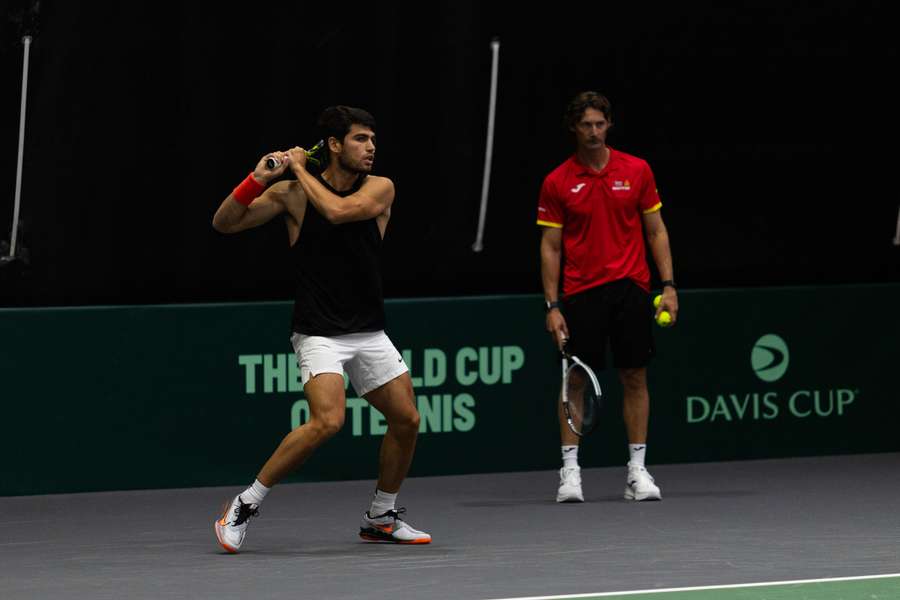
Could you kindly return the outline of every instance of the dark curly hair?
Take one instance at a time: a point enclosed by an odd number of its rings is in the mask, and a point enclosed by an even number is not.
[[[354,124],[365,126],[375,131],[376,126],[374,117],[365,110],[347,106],[339,105],[326,108],[321,114],[317,124],[324,140],[334,136],[338,141],[342,142]]]
[[[595,109],[603,113],[608,122],[612,123],[611,110],[611,105],[608,99],[603,95],[593,91],[586,91],[578,94],[570,101],[566,109],[563,121],[564,127],[568,130],[572,130],[582,117],[586,109],[591,108]]]

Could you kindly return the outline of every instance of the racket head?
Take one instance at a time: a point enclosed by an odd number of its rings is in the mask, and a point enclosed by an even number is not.
[[[569,428],[577,435],[581,437],[591,432],[596,426],[599,421],[602,402],[602,392],[597,378],[592,369],[575,356],[564,354],[563,359],[562,400]]]

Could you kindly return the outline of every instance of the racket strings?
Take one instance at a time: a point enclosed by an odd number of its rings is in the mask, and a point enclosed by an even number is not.
[[[586,432],[591,430],[596,424],[598,416],[599,398],[588,374],[579,365],[574,365],[569,369],[566,380],[567,409],[573,426],[576,432]]]

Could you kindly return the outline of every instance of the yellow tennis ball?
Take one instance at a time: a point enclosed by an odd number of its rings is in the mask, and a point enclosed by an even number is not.
[[[653,299],[653,304],[654,308],[658,308],[659,305],[662,299],[662,295],[658,295]]]
[[[657,324],[662,327],[668,327],[671,323],[672,320],[671,315],[668,311],[661,311],[656,320]]]

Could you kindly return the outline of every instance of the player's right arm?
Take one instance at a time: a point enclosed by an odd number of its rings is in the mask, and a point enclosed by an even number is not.
[[[558,302],[559,279],[561,265],[562,227],[543,226],[540,248],[542,281],[546,302]],[[558,308],[553,308],[547,311],[546,320],[546,329],[553,337],[557,344],[561,349],[564,340],[569,338],[569,334],[565,319]]]
[[[225,234],[235,233],[264,224],[287,209],[284,199],[290,183],[286,181],[276,183],[266,189],[248,205],[239,202],[235,197],[234,192],[230,193],[223,201],[213,217],[212,225],[215,230]],[[265,155],[260,161],[251,175],[258,184],[265,186],[271,181],[283,174],[288,167],[288,161],[285,153],[280,152]],[[274,157],[280,163],[276,168],[271,170],[266,167],[266,160],[270,157]]]
[[[540,247],[541,273],[545,299],[549,303],[559,302],[559,287],[562,253],[562,234],[565,221],[564,212],[553,182],[553,173],[545,178],[542,185],[538,202],[537,223],[541,228],[542,232]],[[566,321],[558,307],[547,310],[546,319],[546,328],[553,338],[555,344],[561,349],[565,340],[569,337]]]

